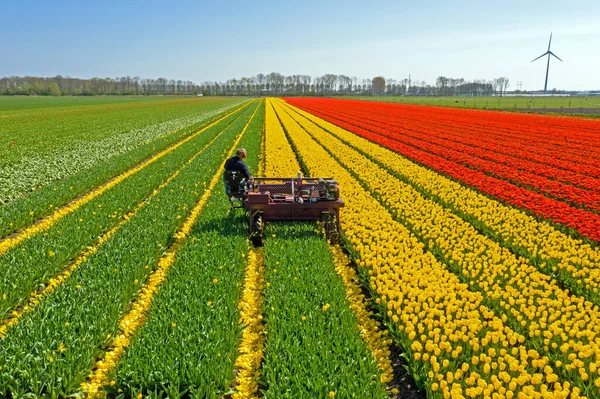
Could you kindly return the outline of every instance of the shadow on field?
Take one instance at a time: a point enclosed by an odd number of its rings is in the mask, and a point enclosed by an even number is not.
[[[233,237],[247,236],[248,232],[248,228],[247,217],[243,210],[232,210],[229,214],[216,215],[201,221],[194,226],[191,233],[194,235],[201,233],[207,234],[205,233],[215,232],[222,236]]]
[[[317,227],[314,221],[274,221],[274,222],[265,222],[265,239],[295,240],[300,239],[314,238],[318,234],[314,231]],[[301,228],[301,230],[297,230],[292,228],[294,226]],[[276,238],[271,236],[276,233]]]

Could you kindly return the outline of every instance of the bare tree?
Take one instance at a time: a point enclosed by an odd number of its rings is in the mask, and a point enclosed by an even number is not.
[[[504,76],[503,85],[503,95],[506,95],[506,91],[509,86],[509,79],[505,77]]]

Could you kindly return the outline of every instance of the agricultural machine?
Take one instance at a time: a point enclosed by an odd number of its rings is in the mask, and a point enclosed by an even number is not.
[[[239,172],[233,171],[226,171],[224,176],[225,182],[229,190],[232,208],[245,209],[248,216],[249,236],[255,246],[262,246],[264,238],[264,223],[271,221],[285,221],[289,220],[306,221],[320,221],[324,226],[327,239],[333,242],[338,242],[340,231],[340,208],[344,206],[344,202],[339,198],[339,187],[337,182],[330,178],[304,178],[300,172],[296,178],[275,178],[255,177],[248,180]]]

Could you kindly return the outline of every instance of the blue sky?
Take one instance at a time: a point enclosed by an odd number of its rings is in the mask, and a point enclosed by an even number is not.
[[[539,89],[543,87],[546,61],[529,62],[546,50],[550,31],[554,32],[551,50],[565,61],[551,60],[549,88],[578,89],[600,89],[600,2],[596,0],[578,1],[522,1],[505,0],[501,2],[469,1],[313,1],[224,1],[207,3],[202,1],[57,1],[8,0],[2,7],[0,35],[3,39],[0,54],[0,76],[18,75],[92,77],[120,76],[163,77],[195,81],[220,80],[276,71],[285,74],[306,74],[314,76],[331,73],[368,78],[379,75],[400,80],[411,74],[413,79],[433,84],[437,76],[463,77],[469,80],[507,76],[511,90],[521,81],[523,89]]]

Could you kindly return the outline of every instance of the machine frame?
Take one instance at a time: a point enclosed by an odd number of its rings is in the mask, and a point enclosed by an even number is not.
[[[233,208],[242,208],[247,211],[248,219],[248,234],[255,246],[262,245],[264,238],[264,223],[271,221],[285,221],[289,220],[308,221],[318,221],[322,223],[325,229],[327,239],[331,242],[338,242],[340,237],[340,209],[344,206],[344,202],[339,197],[339,188],[337,182],[330,178],[306,178],[299,173],[297,178],[263,177],[251,178],[246,185],[242,179],[240,184],[239,176],[231,181],[231,186],[238,187],[237,191],[231,191],[230,198]]]

